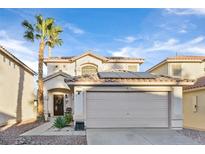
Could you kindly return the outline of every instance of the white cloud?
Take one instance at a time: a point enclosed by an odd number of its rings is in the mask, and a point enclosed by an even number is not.
[[[18,53],[27,54],[32,55],[30,56],[35,55],[35,52],[31,50],[31,49],[26,46],[26,42],[24,41],[19,40],[11,38],[9,36],[5,30],[0,30],[0,45],[4,46],[5,48],[9,49]]]
[[[179,33],[187,33],[187,30],[183,29],[179,30]]]
[[[186,15],[203,15],[204,17],[205,13],[205,9],[203,8],[194,8],[190,9],[166,9],[166,12],[170,14],[173,14],[181,16]]]
[[[129,57],[139,57],[139,54],[138,54],[141,50],[140,46],[139,49],[137,46],[136,48],[127,46],[125,47],[124,47],[120,49],[117,51],[111,52],[112,56],[116,56]]]
[[[119,38],[114,40],[122,42],[127,43],[132,43],[137,40],[137,38],[133,36],[128,36],[124,38]]]
[[[23,41],[11,38],[5,30],[0,30],[0,45],[1,45],[11,52],[12,54],[18,58],[27,65],[35,71],[37,71],[37,56],[37,52],[35,52],[27,45],[26,41]]]
[[[194,38],[191,40],[183,43],[178,40],[174,38],[170,38],[170,39],[164,42],[160,41],[154,41],[151,46],[146,47],[140,46],[142,47],[136,46],[134,47],[128,46],[121,48],[120,49],[116,51],[112,51],[111,53],[113,56],[117,56],[136,57],[140,57],[144,58],[151,53],[162,52],[166,52],[168,51],[181,53],[188,54],[188,53],[195,54],[205,54],[205,47],[204,43],[205,37],[201,36],[197,36],[199,37]]]
[[[67,28],[72,32],[76,34],[83,34],[86,32],[82,29],[81,29],[73,24],[69,23],[66,23],[64,26],[64,28]]]

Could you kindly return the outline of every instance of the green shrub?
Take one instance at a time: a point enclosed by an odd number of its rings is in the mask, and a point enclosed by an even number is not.
[[[68,125],[73,121],[73,117],[71,113],[66,113],[64,116],[64,118],[66,122],[67,126]]]
[[[63,117],[57,117],[54,122],[53,126],[57,128],[62,128],[66,127],[67,124],[65,118]]]

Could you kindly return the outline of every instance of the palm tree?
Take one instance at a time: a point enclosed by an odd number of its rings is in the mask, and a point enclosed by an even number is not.
[[[60,26],[56,26],[53,18],[48,18],[44,19],[41,15],[38,15],[34,18],[36,18],[36,23],[34,24],[29,23],[26,19],[22,23],[22,25],[25,29],[24,38],[28,40],[33,42],[38,39],[39,43],[38,62],[38,93],[37,91],[38,99],[38,117],[41,118],[44,116],[43,105],[43,67],[44,51],[47,45],[50,49],[56,47],[54,46],[59,46],[62,44],[62,40],[59,37],[60,33],[62,32],[62,28]]]

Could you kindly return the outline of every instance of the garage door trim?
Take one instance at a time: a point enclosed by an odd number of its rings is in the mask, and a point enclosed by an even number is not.
[[[113,91],[109,91],[105,90],[107,91],[86,91],[85,98],[86,98],[85,113],[84,111],[85,115],[86,119],[85,118],[85,123],[87,123],[88,119],[88,109],[87,111],[88,107],[87,108],[88,104],[88,100],[87,93],[93,93],[91,92],[100,93],[105,92],[105,93],[109,92],[116,93],[124,92],[129,93],[147,93],[152,92],[150,93],[155,92],[166,92],[167,99],[166,97],[167,103],[167,110],[166,108],[167,116],[167,126],[165,127],[155,127],[157,126],[153,127],[153,128],[169,128],[170,126],[170,92],[166,91],[145,91],[147,92],[141,91],[115,91],[111,90]],[[148,126],[150,127],[137,127],[140,128],[152,128],[152,127]],[[89,126],[86,127],[89,128]],[[127,127],[122,127],[125,128]]]

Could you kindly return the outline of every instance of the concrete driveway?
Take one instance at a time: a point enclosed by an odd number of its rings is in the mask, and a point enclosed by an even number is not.
[[[87,143],[91,145],[193,145],[200,144],[188,137],[182,135],[178,133],[174,130],[160,129],[88,129],[86,130],[87,136]]]

